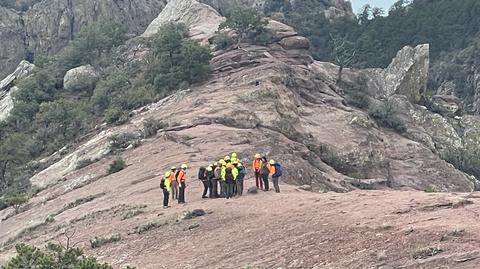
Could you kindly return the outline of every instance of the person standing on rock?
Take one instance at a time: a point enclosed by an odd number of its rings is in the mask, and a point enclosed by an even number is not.
[[[169,197],[171,189],[171,181],[170,181],[172,173],[170,172],[166,172],[163,179],[161,180],[160,187],[163,191],[164,198],[163,201],[163,207],[166,208],[164,209],[169,208],[168,202],[169,204]]]
[[[209,198],[213,198],[213,187],[214,169],[214,164],[210,164],[207,168],[206,171],[208,186],[208,191],[209,195],[208,196]]]
[[[222,171],[222,178],[223,180],[226,184],[226,199],[230,199],[233,198],[235,181],[237,176],[238,176],[238,171],[236,167],[231,163],[227,163]]]
[[[172,200],[177,200],[178,198],[178,194],[179,190],[178,186],[178,182],[176,179],[177,172],[177,168],[174,166],[172,167],[171,168],[171,176],[170,178],[171,186]]]
[[[207,176],[207,168],[203,167],[200,167],[199,171],[198,178],[202,183],[204,187],[204,190],[202,195],[202,199],[208,198],[207,195],[207,194],[209,187],[209,182]],[[212,169],[211,168],[210,165],[208,168]]]
[[[260,153],[256,153],[258,154],[255,154],[255,158],[252,163],[252,168],[254,172],[255,176],[256,185],[257,189],[263,189],[263,185],[262,180],[260,173],[260,170],[262,166],[262,157]]]
[[[269,164],[266,158],[267,157],[263,157],[261,166],[260,171],[260,175],[263,181],[264,187],[263,191],[269,191],[269,175],[270,173]]]
[[[219,179],[220,185],[220,190],[221,188],[220,197],[222,198],[226,198],[227,194],[227,187],[224,176],[227,163],[226,161],[222,160],[220,160],[221,165],[220,174],[220,181]]]
[[[221,162],[218,162],[214,164],[215,168],[214,169],[214,176],[212,180],[212,188],[213,194],[211,193],[210,192],[211,198],[219,198],[218,188],[218,184],[221,179]]]
[[[276,193],[280,193],[279,183],[279,179],[282,175],[282,168],[279,162],[278,162],[274,160],[270,160],[269,162],[269,166],[270,174],[269,174],[272,178],[272,180],[275,190]]]
[[[243,167],[242,163],[238,162],[234,163],[234,164],[237,169],[238,173],[238,175],[236,179],[236,193],[238,196],[242,196],[244,187],[245,168]]]
[[[185,199],[186,179],[186,171],[188,167],[186,164],[182,164],[181,167],[181,168],[177,173],[176,178],[179,185],[179,189],[178,202],[179,204],[183,204],[185,203]]]

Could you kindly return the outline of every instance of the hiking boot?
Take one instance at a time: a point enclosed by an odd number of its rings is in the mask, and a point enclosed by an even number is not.
[[[170,206],[163,206],[164,209],[170,208]]]

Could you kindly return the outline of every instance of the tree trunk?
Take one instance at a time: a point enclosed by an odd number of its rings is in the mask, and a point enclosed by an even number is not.
[[[336,83],[337,85],[341,82],[342,78],[343,68],[344,68],[342,64],[341,66],[340,64],[339,69]]]

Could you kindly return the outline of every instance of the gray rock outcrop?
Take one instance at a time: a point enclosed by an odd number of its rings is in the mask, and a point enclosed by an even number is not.
[[[463,109],[463,102],[458,98],[454,96],[450,95],[433,95],[431,101],[431,108],[433,112],[436,112],[444,116],[449,117],[453,117],[458,116],[462,113]]]
[[[63,81],[63,85],[65,90],[70,91],[89,90],[93,90],[97,81],[98,81],[99,77],[95,69],[90,65],[81,66],[70,70],[65,74]]]
[[[53,55],[66,46],[84,26],[96,21],[106,20],[115,22],[123,25],[129,34],[135,36],[142,33],[153,19],[157,16],[166,4],[166,0],[84,0],[80,1],[62,0],[43,0],[36,4],[24,13],[16,13],[15,11],[0,7],[0,79],[12,71],[15,66],[24,58],[34,59],[36,55]]]
[[[6,119],[13,108],[13,104],[12,93],[19,89],[15,85],[14,87],[16,81],[20,80],[26,77],[31,74],[35,67],[36,66],[26,61],[22,61],[17,67],[14,72],[1,81],[0,82],[0,122]]]
[[[426,90],[428,76],[429,62],[429,44],[423,44],[414,48],[409,46],[405,47],[397,53],[396,57],[392,61],[390,65],[385,69],[370,69],[365,72],[371,77],[377,91],[376,96],[379,97],[388,97],[397,94],[407,96],[408,100],[414,103],[419,102],[423,97]]]
[[[214,9],[210,6],[199,2],[195,0],[170,0],[166,6],[154,21],[151,23],[143,34],[142,37],[148,38],[154,36],[158,31],[161,26],[169,22],[176,22],[185,24],[189,30],[192,39],[203,41],[208,39],[213,36],[218,29],[220,23],[224,21],[224,18]]]

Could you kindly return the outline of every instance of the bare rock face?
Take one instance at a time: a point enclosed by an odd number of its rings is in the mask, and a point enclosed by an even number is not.
[[[156,34],[161,26],[169,22],[175,22],[184,23],[187,27],[189,29],[190,35],[193,39],[202,41],[212,37],[217,30],[220,24],[224,19],[217,11],[210,6],[199,2],[195,0],[170,0],[167,5],[154,21],[151,23],[141,37],[151,37]]]
[[[304,37],[298,36],[294,36],[292,37],[288,37],[281,40],[280,44],[283,48],[288,50],[295,49],[304,49],[308,50],[310,47],[310,43],[308,39]]]
[[[36,66],[26,61],[22,61],[18,66],[15,71],[0,82],[0,121],[5,120],[8,116],[13,107],[12,93],[19,89],[14,86],[15,82],[26,77],[31,74],[31,73]]]
[[[459,116],[461,113],[463,109],[463,102],[458,98],[454,96],[450,95],[433,95],[432,98],[431,102],[432,102],[431,108],[433,112],[436,112],[444,116],[448,117],[452,117]]]
[[[26,53],[22,23],[20,15],[9,9],[0,6],[0,80],[13,71],[20,61],[20,60],[25,59]]]
[[[423,44],[414,48],[407,46],[398,52],[397,55],[386,69],[370,69],[367,72],[374,81],[378,89],[377,97],[388,97],[397,94],[407,96],[408,100],[415,103],[421,100],[426,90],[428,76],[429,62],[429,44]]]
[[[69,91],[90,90],[94,89],[95,85],[99,78],[97,73],[95,69],[90,65],[81,66],[67,71],[64,77],[63,84],[65,90]]]
[[[262,10],[266,0],[201,0],[198,2],[201,2],[209,5],[216,9],[219,13],[225,16],[227,14],[231,11],[237,6],[258,8],[256,9]]]
[[[18,14],[13,11],[0,7],[0,55],[0,79],[7,74],[23,59],[31,59],[40,54],[53,55],[66,46],[70,40],[74,39],[76,34],[84,26],[92,22],[105,20],[116,22],[123,25],[131,35],[137,35],[143,32],[151,21],[156,17],[166,4],[166,0],[85,0],[81,1],[61,0],[44,0],[36,4],[25,13]]]

